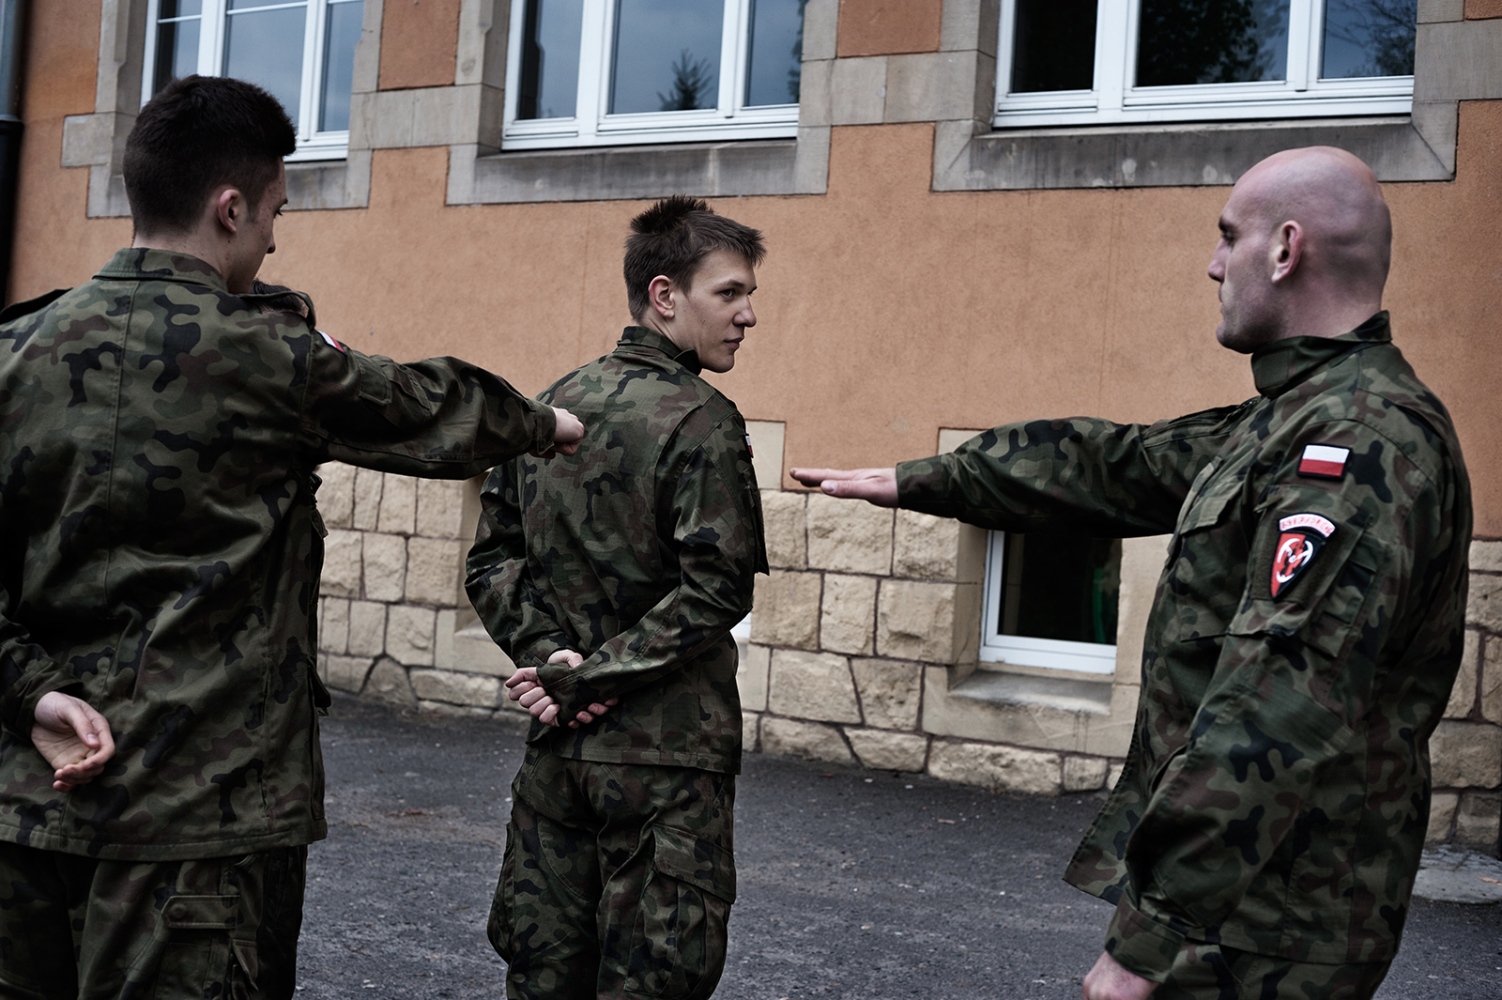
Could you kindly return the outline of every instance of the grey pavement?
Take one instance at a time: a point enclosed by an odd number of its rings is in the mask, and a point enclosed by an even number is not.
[[[1110,908],[1062,883],[1060,875],[1101,800],[1097,794],[1044,799],[991,794],[918,776],[839,768],[750,754],[737,787],[736,853],[739,882],[727,969],[716,997],[726,1000],[801,1000],[814,997],[1077,998],[1080,979],[1097,955]],[[300,963],[300,1000],[329,998],[474,1000],[504,996],[504,965],[485,939],[484,924],[504,844],[509,788],[523,746],[521,721],[420,717],[341,697],[324,725],[330,837],[312,848]],[[1465,905],[1417,899],[1398,959],[1378,996],[1384,1000],[1502,998],[1502,904]],[[1455,855],[1440,859],[1440,874],[1490,887],[1491,859]]]

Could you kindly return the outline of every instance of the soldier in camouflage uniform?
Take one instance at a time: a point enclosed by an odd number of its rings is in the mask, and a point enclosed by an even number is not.
[[[36,1000],[146,996],[201,999],[292,996],[307,844],[326,835],[317,715],[330,701],[315,671],[315,626],[323,531],[314,501],[316,465],[332,459],[409,475],[463,479],[519,451],[546,450],[583,432],[571,416],[534,402],[483,369],[447,358],[400,365],[343,347],[314,329],[311,302],[297,296],[298,312],[259,308],[269,297],[246,294],[267,252],[286,187],[280,159],[295,148],[294,128],[272,96],[240,81],[192,77],[172,84],[143,108],[128,140],[124,172],[138,236],[85,285],[7,309],[0,319],[0,516],[6,526],[0,566],[0,997]]]
[[[565,376],[540,397],[580,414],[588,428],[577,455],[544,465],[523,457],[496,469],[485,484],[477,539],[468,560],[468,593],[489,632],[518,665],[508,692],[534,715],[526,756],[513,785],[513,810],[489,927],[490,940],[508,963],[507,996],[529,1000],[634,995],[695,999],[711,995],[723,970],[728,912],[735,895],[731,808],[742,747],[736,645],[729,630],[751,610],[753,574],[766,571],[759,498],[744,422],[733,403],[700,377],[701,369],[725,373],[755,316],[749,300],[763,251],[760,233],[714,214],[697,199],[672,198],[634,219],[624,267],[634,325],[626,329],[614,352]]]
[[[884,470],[793,472],[837,495],[864,497],[1011,532],[1065,528],[1111,538],[1174,532],[1147,629],[1137,724],[1124,773],[1067,869],[1069,882],[1116,904],[1103,955],[1084,983],[1087,998],[1360,998],[1372,995],[1396,951],[1425,834],[1430,792],[1427,742],[1443,712],[1460,661],[1471,518],[1468,482],[1450,416],[1394,347],[1380,302],[1389,262],[1390,220],[1376,179],[1360,160],[1334,149],[1278,153],[1239,181],[1221,217],[1222,238],[1208,272],[1222,291],[1221,344],[1251,355],[1256,399],[1143,427],[1086,419],[1024,422],[987,431],[953,453]]]

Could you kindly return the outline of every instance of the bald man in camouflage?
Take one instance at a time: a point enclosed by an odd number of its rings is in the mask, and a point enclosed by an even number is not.
[[[1258,396],[1244,403],[1143,426],[1080,418],[1034,421],[995,428],[949,454],[880,470],[793,470],[793,476],[830,494],[958,518],[996,531],[1073,530],[1111,538],[1174,532],[1147,629],[1137,723],[1124,773],[1066,870],[1067,881],[1117,905],[1100,958],[1083,983],[1086,1000],[1370,997],[1398,948],[1430,809],[1428,741],[1444,710],[1460,661],[1471,519],[1469,486],[1451,418],[1393,345],[1381,298],[1389,266],[1391,223],[1379,184],[1365,164],[1342,150],[1311,147],[1270,156],[1241,177],[1224,209],[1209,275],[1220,287],[1220,344],[1250,356]]]

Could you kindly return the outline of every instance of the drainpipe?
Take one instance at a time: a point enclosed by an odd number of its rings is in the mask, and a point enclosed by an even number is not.
[[[20,117],[21,89],[21,65],[24,43],[25,0],[0,0],[0,305],[8,302],[8,285],[13,246],[16,198],[23,124]]]

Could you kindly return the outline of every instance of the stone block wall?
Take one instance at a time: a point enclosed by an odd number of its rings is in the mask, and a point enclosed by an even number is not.
[[[473,538],[474,513],[465,505],[477,495],[477,483],[415,479],[329,463],[318,471],[324,481],[317,494],[327,533],[320,611],[319,666],[321,677],[333,691],[357,694],[405,707],[450,714],[490,714],[513,705],[504,698],[502,682],[515,668],[481,629],[462,591],[463,559]]]
[[[1452,842],[1502,852],[1502,740],[1502,541],[1474,541],[1471,546],[1466,638],[1461,667],[1448,705],[1431,744],[1431,766],[1434,789],[1429,832],[1430,842]]]
[[[877,769],[912,772],[995,789],[1041,794],[1100,790],[1114,777],[1120,753],[1090,752],[1082,738],[1029,743],[1021,735],[1036,728],[1038,709],[1016,706],[1028,722],[1013,727],[995,723],[996,712],[979,709],[986,722],[965,728],[976,716],[949,708],[950,689],[976,671],[986,534],[959,523],[906,511],[891,511],[798,491],[762,492],[771,575],[759,581],[748,646],[741,670],[747,748]]]
[[[756,603],[740,669],[746,749],[940,778],[994,789],[1039,794],[1097,791],[1111,786],[1119,774],[1135,711],[1139,632],[1162,553],[1154,545],[1125,547],[1117,676],[1093,681],[1064,680],[977,662],[986,534],[960,523],[794,491],[766,490],[762,492],[771,575],[757,578]],[[331,689],[434,712],[487,715],[514,708],[501,685],[514,668],[479,626],[462,590],[463,558],[473,536],[478,484],[417,480],[330,464],[321,470],[320,508],[328,529],[319,639],[321,674]],[[1497,851],[1502,813],[1502,541],[1476,541],[1472,547],[1468,625],[1461,673],[1431,749],[1435,788],[1429,838]]]

